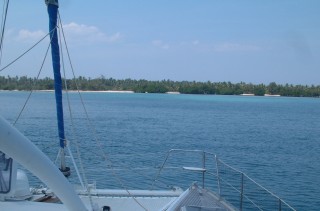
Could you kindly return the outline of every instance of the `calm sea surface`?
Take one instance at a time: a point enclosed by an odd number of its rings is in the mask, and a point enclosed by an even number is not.
[[[320,210],[320,99],[310,98],[256,97],[233,96],[189,95],[141,94],[105,93],[82,93],[82,98],[85,104],[90,121],[85,121],[86,117],[78,93],[70,93],[71,109],[74,121],[70,120],[69,107],[65,104],[66,134],[71,141],[70,146],[77,161],[77,145],[81,155],[84,168],[88,182],[96,181],[98,187],[105,188],[111,188],[124,186],[128,188],[143,188],[146,184],[150,185],[145,178],[154,178],[158,171],[148,170],[148,166],[160,166],[167,151],[172,148],[189,149],[200,149],[212,152],[216,154],[227,163],[239,169],[276,194],[298,210]],[[16,127],[48,155],[52,160],[56,159],[58,148],[55,109],[54,94],[50,92],[34,92],[16,125]],[[13,123],[17,117],[28,95],[27,92],[4,92],[0,93],[0,115]],[[111,165],[120,179],[113,179],[115,173],[107,172]],[[39,180],[30,174],[30,183],[35,184]],[[183,178],[170,178],[172,183],[180,183]],[[107,155],[108,162],[103,161],[102,151]],[[78,181],[74,173],[71,180]],[[132,170],[130,174],[127,169]]]

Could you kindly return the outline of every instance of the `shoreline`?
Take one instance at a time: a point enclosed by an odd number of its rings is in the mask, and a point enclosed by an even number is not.
[[[135,93],[134,91],[130,91],[116,90],[97,91],[81,90],[78,91],[80,92],[97,93]],[[31,90],[0,90],[0,92],[28,92]],[[54,90],[33,90],[33,92],[54,92]],[[76,90],[68,90],[68,92],[79,92]],[[63,92],[66,92],[64,89]]]
[[[260,96],[260,95],[249,94],[247,93],[242,93],[244,94],[232,95],[220,95],[223,96],[232,96],[251,97],[268,97],[266,98],[272,97],[270,98],[277,97],[284,97],[311,98],[320,98],[320,97],[298,96],[290,96],[265,94]],[[135,94],[137,93],[133,91],[115,90],[95,91],[85,90],[78,90],[82,93],[116,93],[131,94]],[[170,92],[160,93],[149,93],[152,94],[159,94],[178,95],[182,94],[191,95],[209,95],[207,94],[192,94],[176,92],[172,92],[168,91]],[[0,89],[0,92],[30,92],[30,90],[4,90]],[[33,90],[33,92],[48,92],[46,93],[54,92],[54,90]],[[68,92],[73,93],[79,92],[74,90],[68,90]],[[144,94],[139,92],[136,94]],[[150,94],[147,92],[145,92],[145,94]],[[217,94],[210,94],[213,95],[219,95]],[[63,90],[63,93],[65,93],[65,90]]]

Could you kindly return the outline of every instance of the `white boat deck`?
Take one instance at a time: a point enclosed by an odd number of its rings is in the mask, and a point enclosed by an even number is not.
[[[223,211],[234,211],[235,209],[230,205],[226,203],[214,194],[206,190],[194,185],[183,193],[172,191],[147,191],[148,195],[140,196],[142,193],[146,193],[146,191],[132,190],[130,196],[123,194],[123,191],[119,190],[98,190],[99,194],[97,192],[90,197],[87,195],[80,195],[81,200],[83,201],[88,210],[100,210],[124,211],[128,210],[143,211],[147,210],[152,211],[166,210],[171,211],[190,211],[194,210]],[[52,211],[58,210],[61,211],[68,210],[64,205],[59,202],[57,203],[44,202],[26,201],[5,201],[0,203],[1,210],[10,211],[18,210],[31,211],[41,211],[39,210]],[[115,196],[110,195],[116,192]],[[39,196],[34,198],[39,198]]]
[[[172,190],[130,190],[108,189],[93,189],[90,194],[92,203],[94,207],[99,207],[99,210],[103,210],[103,207],[109,207],[113,211],[122,211],[126,210],[145,211],[145,210],[152,211],[164,210],[180,196],[184,192],[180,189]],[[90,205],[90,199],[87,192],[83,191],[77,191],[81,199],[86,205]]]

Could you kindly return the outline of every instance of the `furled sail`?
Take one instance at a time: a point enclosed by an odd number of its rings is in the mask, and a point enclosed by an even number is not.
[[[52,61],[54,76],[54,83],[56,103],[57,119],[59,135],[60,145],[61,149],[60,153],[61,157],[61,166],[60,170],[67,176],[70,169],[65,166],[64,155],[64,149],[66,145],[66,142],[64,128],[63,108],[62,99],[62,83],[60,69],[60,56],[58,39],[57,28],[58,6],[59,8],[58,0],[45,0],[47,7],[49,18],[49,27],[51,43],[51,49]]]

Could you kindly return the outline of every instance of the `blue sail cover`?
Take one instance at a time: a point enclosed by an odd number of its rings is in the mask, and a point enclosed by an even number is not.
[[[51,46],[52,62],[54,74],[54,82],[55,80],[54,86],[55,90],[56,106],[57,113],[58,127],[60,143],[60,147],[63,148],[65,147],[65,141],[64,122],[63,117],[62,96],[62,83],[60,71],[60,60],[58,38],[56,26],[57,26],[57,22],[58,6],[54,4],[49,3],[47,7],[49,16],[49,27],[51,42]]]

